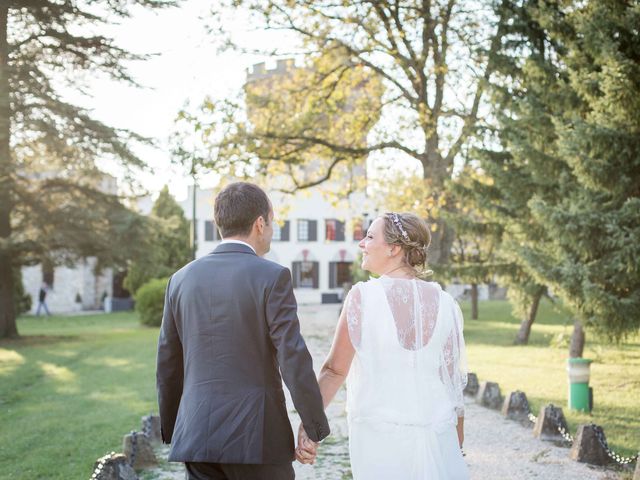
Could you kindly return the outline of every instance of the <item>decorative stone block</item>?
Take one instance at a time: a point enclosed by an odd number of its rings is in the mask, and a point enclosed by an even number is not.
[[[638,459],[638,460],[636,463],[635,472],[634,470],[633,480],[640,480],[640,459]]]
[[[561,408],[551,404],[542,407],[536,421],[533,432],[535,437],[548,441],[562,441],[564,438],[560,432],[559,427],[568,433],[569,429],[567,423]]]
[[[476,396],[476,401],[480,404],[486,407],[494,409],[500,409],[503,402],[503,399],[501,395],[500,389],[498,384],[494,382],[481,382],[479,388],[478,392]]]
[[[138,478],[134,470],[129,464],[127,458],[124,454],[115,454],[113,452],[97,460],[95,464],[91,480],[137,480]]]
[[[527,420],[530,409],[527,398],[525,393],[521,391],[513,391],[505,399],[502,408],[502,414],[509,419],[518,420]]]
[[[464,390],[464,395],[474,396],[477,394],[479,387],[478,376],[474,373],[468,373],[467,384]]]
[[[603,441],[606,442],[603,431],[598,432],[599,426],[591,424],[579,425],[577,433],[570,452],[570,458],[579,462],[602,466],[609,464],[611,460],[602,444],[597,437],[598,433],[602,436]]]
[[[156,466],[158,462],[148,437],[140,432],[132,432],[124,436],[123,441],[123,451],[129,462],[135,470],[149,467]]]
[[[142,432],[148,437],[151,442],[162,442],[160,417],[156,415],[152,415],[142,416]]]

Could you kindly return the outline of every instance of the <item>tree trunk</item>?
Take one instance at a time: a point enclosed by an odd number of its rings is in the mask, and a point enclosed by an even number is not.
[[[432,235],[428,258],[429,264],[435,267],[445,267],[449,262],[451,250],[455,239],[455,233],[452,227],[451,227],[441,218],[435,219],[431,218],[428,223],[435,224],[435,231],[432,231]]]
[[[11,115],[9,97],[8,47],[7,32],[8,6],[0,6],[0,245],[4,244],[0,249],[0,338],[12,337],[17,335],[16,321],[13,297],[14,293],[13,267],[8,239],[11,235],[11,227],[10,218],[13,201],[11,184],[13,172],[10,149],[10,125]]]
[[[471,315],[473,320],[477,320],[478,318],[478,286],[475,282],[471,286],[471,293],[472,311],[472,315]]]
[[[532,326],[536,318],[539,305],[541,299],[544,292],[541,288],[533,297],[531,306],[529,312],[528,316],[522,320],[519,330],[514,341],[514,344],[519,345],[524,345],[528,344],[529,339]]]
[[[446,181],[451,177],[448,172],[448,168],[438,150],[438,139],[437,134],[432,134],[432,137],[428,137],[425,146],[425,154],[421,161],[423,168],[423,178],[427,184],[432,195],[437,202],[440,196],[445,195],[446,185]],[[428,252],[428,263],[435,267],[444,267],[449,263],[451,251],[455,238],[455,230],[445,222],[440,214],[436,218],[432,217],[427,219],[432,228],[431,233],[431,241]],[[446,204],[441,208],[449,212],[453,211],[454,206]]]
[[[570,358],[578,358],[583,356],[583,353],[586,337],[581,321],[575,318],[574,323],[574,328],[570,342],[569,353]]]

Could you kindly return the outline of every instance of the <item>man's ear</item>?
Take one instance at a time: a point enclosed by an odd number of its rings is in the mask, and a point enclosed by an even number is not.
[[[261,234],[263,233],[266,225],[265,222],[264,218],[261,216],[259,216],[254,223],[254,226],[257,228],[257,232]]]

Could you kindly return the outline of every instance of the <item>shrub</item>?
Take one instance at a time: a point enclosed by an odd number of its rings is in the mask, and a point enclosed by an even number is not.
[[[135,298],[136,303],[135,308],[142,324],[150,326],[160,326],[161,324],[164,304],[165,292],[168,282],[168,278],[162,278],[160,279],[153,279],[141,286],[136,293]]]

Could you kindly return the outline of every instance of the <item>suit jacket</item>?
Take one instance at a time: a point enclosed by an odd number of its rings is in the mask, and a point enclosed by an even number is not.
[[[256,464],[290,463],[294,458],[293,435],[287,414],[282,383],[283,377],[307,433],[312,440],[319,441],[330,433],[310,355],[300,332],[295,299],[289,270],[277,264],[258,257],[249,247],[241,244],[220,244],[211,254],[190,263],[172,276],[167,287],[157,358],[157,384],[163,441],[172,444],[169,461]]]

